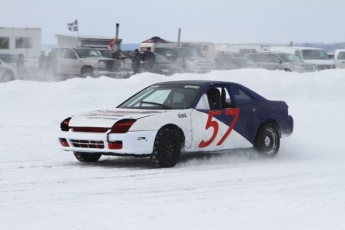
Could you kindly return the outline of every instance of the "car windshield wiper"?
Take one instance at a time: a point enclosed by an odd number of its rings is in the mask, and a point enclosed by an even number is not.
[[[162,107],[163,108],[168,109],[172,109],[172,107],[159,103],[146,101],[142,101],[139,103],[143,104],[141,103],[146,104],[157,105]]]

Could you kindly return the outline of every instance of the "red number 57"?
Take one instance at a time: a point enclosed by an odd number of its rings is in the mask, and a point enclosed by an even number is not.
[[[201,141],[199,145],[199,148],[204,148],[208,146],[213,142],[216,137],[218,133],[219,127],[218,123],[216,121],[212,120],[213,116],[216,116],[221,115],[222,110],[217,110],[213,111],[209,111],[208,118],[205,128],[206,130],[212,127],[213,127],[213,133],[210,139],[206,141]],[[236,108],[232,109],[226,109],[225,111],[225,115],[228,116],[234,116],[234,117],[226,132],[223,136],[218,142],[217,145],[221,145],[229,135],[237,122],[240,110],[239,108]]]

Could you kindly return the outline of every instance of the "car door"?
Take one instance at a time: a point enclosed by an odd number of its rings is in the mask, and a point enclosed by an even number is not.
[[[77,56],[74,52],[74,51],[68,48],[61,48],[59,51],[59,71],[61,74],[74,75],[79,75],[80,73],[80,67],[79,60]]]
[[[335,59],[335,63],[337,68],[345,69],[345,51],[341,51],[336,55]]]
[[[259,107],[259,102],[249,93],[243,88],[235,84],[229,84],[229,90],[232,100],[232,107],[238,109],[240,113],[235,130],[247,140],[252,143],[254,142],[260,118],[258,117]]]
[[[216,84],[205,88],[195,108],[191,113],[192,133],[192,149],[196,151],[215,151],[220,150],[242,148],[251,147],[251,144],[241,135],[236,130],[237,123],[241,113],[240,109],[232,107],[229,91],[229,89],[226,84]]]
[[[261,67],[268,70],[272,70],[272,66],[270,60],[269,62],[269,58],[268,54],[254,54],[253,57],[255,58],[251,60],[253,60]]]
[[[275,55],[273,54],[268,54],[267,57],[267,65],[269,68],[269,70],[281,70],[283,69],[281,63],[280,59]]]
[[[3,66],[1,59],[0,61],[0,76],[2,76],[5,72],[5,71],[4,64]]]

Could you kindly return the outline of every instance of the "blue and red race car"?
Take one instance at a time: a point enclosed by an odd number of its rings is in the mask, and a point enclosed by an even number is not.
[[[283,101],[270,101],[251,90],[237,83],[214,81],[172,81],[153,84],[134,95],[115,108],[90,112],[76,116],[67,118],[60,125],[61,130],[59,140],[62,150],[73,151],[78,161],[89,162],[97,161],[103,155],[126,156],[148,156],[154,165],[160,167],[172,167],[177,163],[181,153],[198,152],[213,152],[231,149],[254,148],[261,154],[270,157],[276,156],[280,146],[280,138],[291,135],[293,131],[293,118],[289,115],[287,104]]]

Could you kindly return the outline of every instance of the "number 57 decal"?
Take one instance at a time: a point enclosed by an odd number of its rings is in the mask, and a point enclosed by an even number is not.
[[[199,145],[199,148],[204,148],[210,145],[215,139],[218,133],[219,127],[218,122],[211,119],[215,116],[217,116],[221,115],[222,111],[220,110],[212,110],[214,111],[209,111],[208,116],[207,122],[205,128],[206,130],[212,127],[213,129],[213,133],[210,139],[206,141],[201,141]],[[239,108],[236,108],[232,109],[226,109],[225,111],[225,115],[228,116],[234,116],[234,117],[231,123],[228,128],[228,129],[220,140],[218,141],[217,146],[222,144],[229,135],[237,122],[240,110]]]

